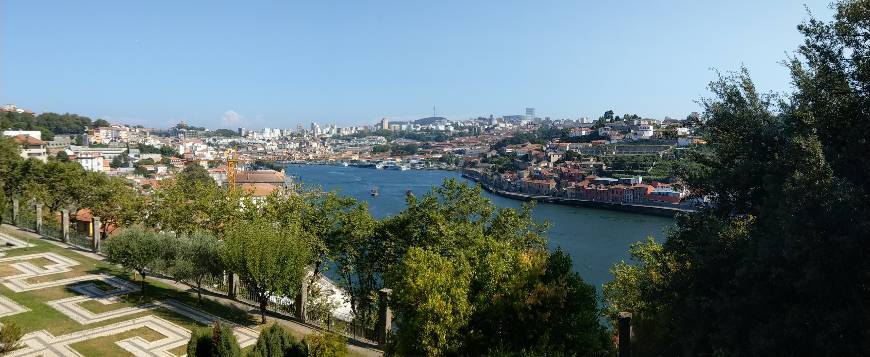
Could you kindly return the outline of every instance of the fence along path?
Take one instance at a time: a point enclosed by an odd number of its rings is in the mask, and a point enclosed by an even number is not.
[[[381,309],[380,318],[376,326],[360,323],[354,319],[351,314],[343,313],[323,313],[302,308],[302,317],[296,307],[296,299],[285,297],[272,297],[267,305],[267,311],[287,319],[292,319],[333,333],[337,333],[371,346],[382,345],[385,341],[386,335],[392,324],[384,322],[385,316],[392,316],[388,309]],[[17,221],[14,216],[10,221],[18,224],[17,227],[34,232],[58,241],[63,241],[64,223],[63,217],[65,211],[58,213],[57,218],[42,219],[42,227],[37,227],[35,208],[32,215],[20,214],[30,210],[20,209]],[[104,243],[94,247],[94,237],[81,232],[68,224],[68,239],[65,243],[87,251],[92,251],[98,254],[104,254]],[[230,296],[227,282],[229,275],[221,279],[210,279],[203,283],[203,287],[215,293]],[[257,301],[244,282],[238,280],[236,299],[252,306],[258,306]],[[60,220],[59,225],[45,224],[55,219]],[[330,282],[331,288],[341,289]],[[167,277],[167,272],[156,272]],[[34,222],[31,224],[22,224],[24,221]]]

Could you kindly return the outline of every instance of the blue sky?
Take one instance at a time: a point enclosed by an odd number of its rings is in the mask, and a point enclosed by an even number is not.
[[[538,115],[559,118],[596,117],[608,109],[654,117],[682,117],[699,109],[695,101],[706,94],[706,85],[715,75],[711,68],[725,71],[747,66],[761,89],[779,91],[790,89],[789,75],[781,63],[802,41],[795,26],[807,17],[803,2],[794,0],[680,1],[327,1],[69,1],[0,1],[0,101],[39,111],[72,112],[127,123],[162,126],[180,121],[212,127],[294,127],[298,123],[351,125],[372,124],[385,115],[396,120],[429,116],[435,104],[439,115],[460,118],[482,115],[520,114],[525,107],[536,107]],[[829,19],[828,0],[805,2],[817,17]]]

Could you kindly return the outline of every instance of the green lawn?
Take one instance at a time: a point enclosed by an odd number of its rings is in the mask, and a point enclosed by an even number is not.
[[[25,333],[44,329],[55,336],[88,329],[153,314],[190,330],[200,325],[182,316],[161,308],[87,325],[82,325],[50,307],[45,302],[79,295],[67,287],[54,287],[19,293],[15,293],[0,284],[0,294],[32,310],[27,312],[0,318],[1,323],[13,322],[21,326]],[[174,289],[168,285],[147,278],[144,297],[138,293],[122,296],[123,302],[107,305],[92,301],[82,303],[83,307],[94,312],[108,311],[149,301],[170,298],[182,302],[239,324],[250,326],[256,325],[256,319],[245,311],[206,299],[200,305],[195,295]],[[86,274],[95,274],[104,273],[118,276],[132,282],[139,283],[139,276],[133,276],[110,264],[92,259],[47,242],[34,239],[27,239],[34,247],[10,250],[5,252],[7,257],[43,252],[51,252],[74,259],[80,263],[69,272],[27,279],[31,282],[49,281]],[[74,345],[76,350],[87,356],[100,356],[124,354],[113,342],[134,336],[140,336],[146,339],[159,338],[154,331],[140,329],[122,334],[82,342]],[[7,263],[0,263],[0,276],[14,274],[18,272]],[[23,233],[3,226],[0,230],[19,238],[27,238]],[[30,263],[43,266],[50,261],[43,259],[33,259]],[[99,288],[106,290],[111,289],[110,285],[95,280]]]

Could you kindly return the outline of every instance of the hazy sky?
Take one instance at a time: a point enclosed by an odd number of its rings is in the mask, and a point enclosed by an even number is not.
[[[663,1],[466,1],[252,1],[0,0],[0,103],[12,103],[37,111],[73,112],[118,122],[163,126],[180,121],[212,127],[294,127],[298,123],[354,125],[375,123],[383,115],[397,120],[429,116],[435,104],[439,115],[460,118],[482,115],[521,114],[525,107],[535,107],[539,116],[558,118],[596,117],[608,109],[654,117],[682,117],[699,108],[695,101],[706,93],[706,84],[715,77],[711,67],[725,71],[747,66],[761,89],[779,91],[790,89],[789,75],[781,63],[802,41],[795,26],[807,17],[802,0]],[[830,18],[829,0],[805,1],[816,17]]]

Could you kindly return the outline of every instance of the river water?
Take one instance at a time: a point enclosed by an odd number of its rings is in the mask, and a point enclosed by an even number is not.
[[[674,220],[666,218],[605,210],[549,204],[538,204],[533,211],[534,218],[539,221],[549,220],[550,228],[547,234],[551,248],[560,247],[572,256],[575,270],[588,282],[600,289],[602,284],[611,278],[608,270],[611,265],[621,260],[628,260],[628,248],[631,243],[652,236],[658,240],[663,240],[665,230]],[[413,170],[403,171],[320,165],[288,165],[285,174],[294,175],[306,185],[319,186],[326,190],[336,190],[343,194],[368,202],[371,213],[379,218],[398,213],[404,209],[406,191],[411,190],[418,196],[424,195],[435,185],[440,185],[445,178],[453,178],[470,183],[456,172],[428,170]],[[522,202],[494,195],[484,191],[484,195],[500,207],[519,207]],[[380,194],[372,198],[370,191],[376,187]]]

